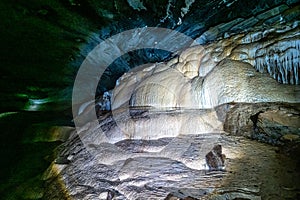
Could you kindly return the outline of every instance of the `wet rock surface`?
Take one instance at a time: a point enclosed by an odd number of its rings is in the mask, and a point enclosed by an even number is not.
[[[267,102],[286,102],[295,103],[299,101],[300,95],[299,87],[297,86],[299,78],[299,62],[300,50],[298,47],[299,36],[298,35],[299,29],[298,25],[291,25],[285,25],[284,30],[281,30],[282,26],[277,26],[267,29],[265,33],[261,35],[257,32],[250,32],[247,34],[238,34],[212,42],[206,45],[195,45],[180,52],[179,55],[166,62],[162,62],[143,66],[136,70],[131,70],[118,79],[117,84],[113,91],[112,103],[112,109],[116,109],[125,105],[129,105],[135,107],[141,106],[160,107],[177,107],[201,109],[206,108],[210,109],[220,105],[232,102],[246,102],[250,103]],[[259,34],[258,38],[253,39],[255,34]],[[272,53],[278,52],[275,57]]]
[[[299,197],[299,190],[298,186],[299,176],[296,163],[293,157],[281,152],[279,148],[237,136],[229,136],[225,134],[211,134],[188,135],[178,138],[169,138],[157,140],[141,140],[121,141],[115,144],[104,144],[97,147],[97,154],[86,149],[76,133],[61,148],[60,156],[66,157],[71,161],[67,164],[53,164],[45,175],[48,189],[44,197],[48,199],[61,198],[65,195],[72,199],[93,199],[105,196],[113,196],[113,199],[168,199],[172,198],[183,199],[274,199],[294,199]],[[205,167],[205,156],[215,144],[222,145],[222,153],[226,155],[224,170],[210,170]],[[109,164],[102,164],[104,158],[101,154],[102,149],[107,154],[113,152],[110,159],[115,161]],[[123,148],[121,143],[134,145],[141,148],[137,151],[132,149],[129,145]],[[164,148],[158,151],[148,151],[155,146],[159,146]],[[126,152],[132,155],[127,158],[122,157]],[[176,148],[172,148],[172,143],[176,144]],[[182,153],[177,153],[183,149]]]
[[[245,2],[235,1],[189,1],[185,2],[179,1],[110,1],[100,2],[92,1],[54,0],[47,2],[28,1],[24,2],[14,2],[6,0],[0,3],[1,9],[6,11],[1,13],[1,18],[6,19],[1,22],[3,43],[1,51],[1,57],[3,64],[1,106],[1,110],[9,111],[14,110],[26,110],[25,105],[30,103],[29,99],[48,99],[41,109],[48,110],[48,107],[60,111],[70,107],[69,102],[71,97],[70,93],[76,73],[83,60],[92,49],[101,41],[120,32],[138,27],[161,27],[170,28],[185,34],[197,40],[200,44],[206,44],[221,38],[226,38],[241,32],[249,33],[246,42],[256,42],[271,32],[267,31],[279,25],[288,25],[290,26],[277,31],[286,31],[296,25],[299,18],[299,1],[269,1],[249,1]],[[150,50],[142,50],[137,53],[131,53],[116,61],[104,74],[98,89],[98,95],[114,87],[116,81],[122,74],[135,66],[142,64],[141,60],[154,62],[163,60],[171,55],[165,52]],[[291,60],[280,56],[276,46],[270,46],[257,52],[261,55],[257,60],[257,69],[266,71],[268,67],[261,63],[264,59],[268,60],[270,65],[282,71],[279,77],[276,71],[270,69],[270,74],[283,83],[297,84],[295,76],[281,70]],[[295,51],[284,47],[282,50],[291,56]],[[285,47],[285,40],[280,43]],[[47,77],[46,82],[42,77]],[[295,44],[293,48],[299,48]]]
[[[278,76],[284,77],[277,65],[271,65],[266,58],[263,65],[267,65],[268,73],[260,72],[254,61],[261,56],[254,47],[255,41],[247,41],[249,35],[239,34],[208,44],[205,48],[195,45],[181,52],[180,55],[164,62],[143,66],[122,75],[112,93],[111,103],[112,113],[100,114],[99,121],[88,121],[81,123],[76,132],[62,147],[57,161],[49,169],[48,174],[56,174],[55,179],[50,175],[45,174],[47,184],[51,191],[56,188],[59,181],[65,183],[63,187],[66,195],[73,199],[111,198],[116,199],[248,199],[299,198],[298,179],[300,175],[297,171],[298,163],[296,158],[299,153],[299,88],[296,83],[298,79],[298,46],[293,46],[298,36],[296,32],[299,28],[296,26],[279,34],[260,37],[258,44],[262,45],[260,49],[264,49],[269,45],[279,45],[278,41],[287,40],[292,41],[285,47],[297,51],[291,57],[289,66],[294,73],[293,78],[295,85],[278,83]],[[79,120],[88,118],[89,114],[84,109]],[[58,193],[46,193],[45,198],[53,198]],[[269,33],[279,30],[277,27]],[[276,77],[270,71],[276,71]],[[288,162],[289,170],[284,164]],[[283,50],[283,56],[287,52]]]
[[[163,199],[299,199],[299,161],[299,106],[293,103],[299,102],[299,0],[233,1],[140,1],[136,0],[120,1],[67,0],[39,1],[11,1],[5,0],[0,2],[2,48],[0,53],[1,65],[1,78],[0,117],[5,129],[1,135],[1,151],[4,164],[1,173],[12,177],[5,183],[1,177],[1,199],[142,199],[152,198]],[[85,57],[99,42],[125,30],[149,26],[171,28],[191,37],[205,48],[189,48],[174,57],[167,52],[149,49],[129,53],[116,60],[103,74],[95,96],[100,97],[104,92],[114,88],[115,82],[123,73],[128,72],[122,79],[127,82],[126,90],[122,90],[122,82],[119,88],[119,102],[115,101],[115,108],[131,105],[148,107],[111,114],[100,109],[108,107],[106,99],[98,102],[100,124],[93,122],[87,116],[95,112],[94,99],[79,101],[81,128],[76,134],[68,122],[43,125],[44,121],[50,120],[47,114],[52,111],[56,120],[67,117],[71,118],[70,103],[72,87],[77,71]],[[214,168],[225,160],[225,171],[209,171],[205,157],[217,145],[222,145],[222,154],[217,156],[219,164],[209,166]],[[158,62],[166,59],[166,63],[157,63],[146,70],[128,71],[134,67],[146,62]],[[241,135],[274,145],[281,145],[280,148],[239,137]],[[182,46],[169,35],[162,41]],[[53,155],[48,155],[61,141],[66,141]],[[135,45],[146,41],[128,40],[125,45]],[[31,114],[38,118],[47,117],[42,123],[36,123]],[[52,160],[54,160],[43,176],[36,174],[41,173]],[[149,106],[165,108],[149,112]],[[99,79],[91,74],[90,80]],[[18,167],[10,167],[17,162]],[[173,107],[166,112],[166,107]]]
[[[224,130],[229,133],[233,135],[242,135],[247,137],[256,139],[260,141],[266,142],[272,144],[282,144],[287,141],[289,137],[293,140],[292,138],[297,138],[300,132],[299,127],[299,104],[273,103],[244,104],[236,103],[231,105],[223,105],[217,108],[219,115],[224,121]]]
[[[215,145],[212,150],[206,154],[205,159],[208,166],[210,170],[220,170],[225,167],[224,166],[226,156],[223,154],[222,153],[222,146],[220,145]]]

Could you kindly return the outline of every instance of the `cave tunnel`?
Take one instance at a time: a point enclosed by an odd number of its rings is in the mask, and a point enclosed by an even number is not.
[[[0,5],[1,11],[0,34],[2,45],[0,49],[1,72],[0,121],[2,129],[0,136],[1,159],[0,180],[0,195],[3,200],[40,199],[133,200],[137,199],[192,200],[204,199],[223,200],[245,199],[254,200],[274,199],[285,200],[300,199],[300,86],[300,0],[294,0],[201,0],[112,0],[55,0],[39,1],[1,0]]]

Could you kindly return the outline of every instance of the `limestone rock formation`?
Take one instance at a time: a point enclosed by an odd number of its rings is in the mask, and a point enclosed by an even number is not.
[[[185,199],[299,199],[299,91],[299,21],[300,13],[299,0],[253,0],[249,1],[225,0],[184,0],[116,0],[112,1],[84,0],[14,1],[2,0],[0,4],[2,46],[1,50],[1,122],[5,129],[1,135],[1,156],[4,168],[0,170],[8,178],[6,183],[0,185],[1,199]],[[80,99],[76,103],[74,121],[78,122],[76,129],[69,127],[70,123],[62,122],[62,116],[69,116],[71,96],[74,80],[83,60],[96,45],[116,34],[139,27],[133,37],[123,34],[115,48],[100,55],[93,54],[89,57],[95,66],[103,69],[103,77],[86,71],[88,77],[82,81],[82,92],[90,92],[91,82],[99,82],[96,91],[92,91],[92,99]],[[147,32],[147,27],[157,27],[180,32],[196,40],[192,46],[176,39],[173,34],[164,35],[148,33],[146,41],[138,34]],[[167,44],[178,47],[189,46],[172,55],[168,52],[152,48],[154,44]],[[38,159],[52,162],[44,174],[31,177],[35,169],[42,170],[47,166],[39,163]],[[150,49],[142,49],[126,52],[126,47],[137,47],[143,43]],[[46,151],[63,142],[52,155],[45,156]],[[120,56],[104,71],[115,52]],[[8,165],[11,161],[18,163],[18,167]],[[104,93],[113,89],[113,95]],[[91,114],[98,115],[97,121]],[[151,64],[139,66],[146,62]],[[101,57],[103,62],[97,62]]]
[[[112,93],[111,106],[112,112],[96,121],[91,121],[81,126],[62,147],[57,161],[45,175],[52,190],[58,187],[54,180],[61,179],[65,184],[67,194],[74,199],[88,198],[137,199],[225,199],[260,199],[269,198],[273,195],[271,188],[278,188],[276,195],[296,197],[296,186],[291,191],[281,188],[282,183],[291,189],[292,181],[300,175],[295,172],[289,174],[277,163],[284,162],[294,163],[286,157],[276,158],[277,148],[239,137],[243,136],[276,145],[299,142],[299,102],[300,92],[298,84],[298,55],[287,52],[299,50],[294,41],[298,39],[298,25],[278,32],[279,28],[272,30],[268,30],[268,34],[252,40],[248,40],[254,32],[234,35],[202,46],[194,45],[168,61],[147,65],[143,65],[124,74],[118,81]],[[288,59],[291,63],[271,64],[269,59],[264,59],[260,66],[267,66],[268,72],[263,72],[255,63],[260,59],[262,50],[273,46],[282,48],[281,56]],[[46,193],[46,198],[53,198],[58,193]],[[290,180],[281,180],[281,176],[287,176]],[[56,178],[50,177],[56,171]],[[285,47],[281,42],[286,40]],[[283,66],[283,71],[277,70]]]
[[[219,170],[223,168],[224,168],[225,164],[225,160],[226,156],[223,154],[222,153],[222,146],[220,145],[215,145],[211,151],[207,153],[205,157],[206,161],[207,164],[210,170]]]
[[[277,144],[282,143],[281,138],[288,134],[299,135],[299,109],[300,111],[299,103],[295,104],[277,103],[272,103],[264,103],[250,104],[248,103],[228,105],[223,105],[217,108],[217,112],[219,117],[224,123],[224,130],[229,133],[233,135],[242,135],[248,137],[253,138],[269,143],[273,144]]]
[[[293,103],[298,102],[300,98],[299,87],[292,84],[298,85],[300,76],[298,72],[299,68],[299,63],[300,51],[298,43],[299,37],[298,35],[299,29],[298,25],[287,25],[283,30],[274,28],[271,30],[266,30],[265,34],[251,40],[252,36],[258,33],[239,34],[207,45],[199,46],[194,46],[182,52],[178,57],[174,58],[166,63],[157,63],[150,66],[146,66],[139,70],[130,71],[124,75],[118,80],[118,84],[114,90],[114,94],[112,104],[113,109],[128,105],[133,106],[168,107],[193,108],[213,108],[219,105],[232,102],[247,102],[251,103],[264,102],[289,102]],[[263,54],[262,51],[269,52],[279,52],[276,61],[268,55]],[[268,72],[271,76],[266,75]]]

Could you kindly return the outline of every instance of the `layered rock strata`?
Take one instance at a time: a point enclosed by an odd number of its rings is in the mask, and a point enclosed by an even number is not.
[[[112,96],[112,112],[102,116],[99,121],[90,121],[78,129],[62,147],[58,157],[43,177],[48,183],[51,190],[64,191],[65,198],[80,199],[223,199],[258,199],[273,198],[275,193],[281,197],[288,196],[296,199],[298,187],[292,184],[299,175],[294,169],[289,173],[283,170],[284,166],[277,163],[288,162],[293,168],[295,163],[286,156],[276,157],[277,148],[239,137],[245,136],[273,144],[282,144],[293,141],[296,146],[299,138],[299,78],[299,64],[298,25],[291,24],[282,29],[265,30],[264,34],[257,33],[239,34],[203,46],[195,45],[183,51],[177,56],[167,62],[141,66],[123,75],[118,81]],[[60,195],[56,192],[44,194],[48,198],[55,198]],[[277,52],[278,57],[271,57],[272,52]],[[85,110],[80,114],[84,119]],[[289,179],[281,179],[285,176]]]

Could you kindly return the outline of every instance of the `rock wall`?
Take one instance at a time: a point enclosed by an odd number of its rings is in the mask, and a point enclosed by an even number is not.
[[[266,31],[265,36],[256,36],[260,32],[241,33],[204,45],[195,45],[184,50],[168,61],[140,66],[124,74],[117,82],[112,95],[112,112],[100,116],[99,120],[86,123],[63,144],[56,160],[43,177],[49,185],[50,191],[55,190],[61,182],[65,183],[65,194],[74,199],[201,199],[258,199],[273,198],[274,193],[281,198],[288,195],[293,198],[298,195],[292,190],[299,187],[293,185],[299,175],[296,170],[289,173],[282,169],[287,166],[278,163],[284,162],[294,167],[295,163],[285,158],[281,161],[276,153],[280,151],[274,147],[241,137],[242,136],[275,145],[292,144],[294,149],[299,149],[299,105],[300,89],[298,83],[298,53],[288,54],[300,49],[294,44],[298,39],[299,28],[297,24],[289,24],[282,29],[278,27]],[[264,58],[263,49],[281,48],[280,59],[287,59],[290,63],[279,64]],[[45,192],[45,196],[49,199],[60,195],[56,193]],[[262,61],[261,65],[267,67],[267,71],[257,67],[257,60]],[[289,185],[290,190],[282,189],[283,184]],[[294,158],[299,154],[292,152]],[[282,79],[285,75],[289,79]],[[288,180],[281,178],[288,176]]]
[[[216,108],[216,110],[220,120],[224,123],[224,130],[229,133],[233,135],[240,135],[259,140],[267,143],[274,144],[283,144],[287,141],[289,136],[293,137],[293,134],[296,140],[299,135],[300,128],[299,123],[300,118],[299,113],[300,110],[299,103],[295,104],[279,103],[269,103],[259,103],[253,104],[249,103],[233,104],[228,104],[222,105]]]
[[[246,102],[250,103],[265,102],[299,102],[300,96],[298,84],[300,76],[298,72],[300,68],[299,63],[300,54],[299,43],[299,27],[296,23],[276,28],[262,32],[252,32],[245,34],[240,34],[205,45],[200,46],[196,45],[190,48],[185,50],[178,56],[165,63],[157,63],[149,66],[145,66],[125,74],[118,80],[118,84],[115,88],[112,103],[112,108],[116,109],[122,106],[178,107],[183,108],[213,108],[224,103],[235,102]],[[274,52],[277,52],[274,58]]]
[[[299,194],[297,169],[288,159],[278,160],[274,148],[254,141],[225,137],[226,133],[251,136],[273,144],[297,142],[299,137],[299,110],[296,106],[288,107],[290,103],[298,99],[299,83],[299,0],[253,0],[249,1],[223,0],[182,1],[178,0],[116,0],[112,1],[84,0],[13,1],[1,0],[0,5],[2,46],[0,50],[1,70],[1,121],[4,125],[1,141],[1,157],[4,164],[0,171],[11,179],[1,185],[1,198],[6,199],[157,199],[196,199],[216,195],[215,199],[266,199],[283,198],[298,199]],[[67,125],[72,122],[60,122],[64,116],[70,117],[70,103],[72,87],[77,71],[83,60],[96,45],[115,34],[135,28],[147,27],[168,27],[194,38],[201,46],[194,46],[178,54],[179,56],[165,63],[160,63],[131,71],[122,77],[114,92],[114,114],[102,112],[111,108],[107,98],[98,101],[96,107],[100,122],[91,122],[91,118],[86,118],[88,112],[95,113],[94,99],[87,102],[78,102],[78,112],[84,119],[78,136],[73,128],[55,126],[49,129],[35,122],[35,118]],[[169,53],[146,49],[136,53],[132,51],[119,59],[104,73],[96,93],[97,97],[114,87],[116,79],[133,67],[149,60],[154,62],[168,58]],[[227,171],[208,171],[205,167],[205,153],[212,150],[217,139],[221,144],[226,155],[225,166]],[[42,178],[46,183],[46,190],[40,176],[30,177],[44,169],[40,166],[48,148],[59,141],[65,142],[53,156],[46,156],[47,161],[57,157]],[[121,46],[143,42],[136,37],[121,42]],[[268,105],[256,103],[262,101],[285,101],[289,103],[280,106],[276,103]],[[89,81],[100,79],[91,73],[84,86],[90,87]],[[164,40],[182,46],[179,41],[170,40],[174,36],[168,35]],[[222,136],[224,140],[219,140],[224,125],[226,132]],[[20,134],[24,139],[24,144],[19,144]],[[289,87],[278,84],[271,77]],[[19,163],[16,168],[8,163]],[[106,58],[111,57],[109,51]],[[25,158],[18,159],[17,155]]]

